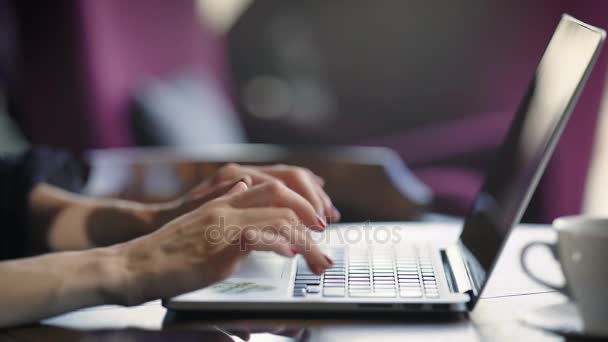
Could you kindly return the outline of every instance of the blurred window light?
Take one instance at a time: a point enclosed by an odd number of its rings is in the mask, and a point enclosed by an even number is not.
[[[218,33],[223,34],[230,30],[232,26],[243,12],[244,12],[253,1],[254,0],[197,0],[198,10],[205,24],[211,29]]]

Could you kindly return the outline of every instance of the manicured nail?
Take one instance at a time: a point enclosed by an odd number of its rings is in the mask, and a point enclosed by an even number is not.
[[[316,179],[318,183],[322,186],[324,186],[326,182],[325,181],[323,178],[315,174],[312,175],[316,178]]]
[[[292,248],[291,251],[294,256],[300,253],[295,249]]]
[[[335,206],[332,206],[332,212],[334,219],[339,220],[341,218],[341,214]]]
[[[327,227],[327,223],[324,218],[317,214],[317,219],[318,223],[322,229],[326,228]]]
[[[328,262],[330,266],[333,266],[333,261],[332,259],[325,255],[324,257],[327,262]]]

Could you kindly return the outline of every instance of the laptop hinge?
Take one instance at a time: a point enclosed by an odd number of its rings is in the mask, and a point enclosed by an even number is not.
[[[455,292],[472,295],[474,294],[474,288],[472,279],[468,270],[459,246],[456,244],[449,247],[444,250],[444,255],[447,260],[446,267],[455,288]]]

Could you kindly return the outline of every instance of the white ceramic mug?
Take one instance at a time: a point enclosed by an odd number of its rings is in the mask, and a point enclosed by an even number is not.
[[[533,242],[525,246],[521,254],[521,263],[524,270],[531,278],[543,285],[561,292],[576,302],[583,321],[585,332],[593,334],[608,335],[608,218],[596,218],[581,216],[570,216],[556,219],[552,224],[558,233],[558,242],[554,244],[542,242]],[[567,283],[563,286],[550,284],[534,275],[530,270],[525,262],[527,253],[534,246],[545,246],[551,250],[555,259],[559,261]]]

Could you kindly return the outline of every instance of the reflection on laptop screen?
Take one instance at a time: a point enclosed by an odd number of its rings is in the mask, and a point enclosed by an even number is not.
[[[602,44],[604,35],[603,31],[587,26],[565,15],[560,22],[547,48],[534,77],[514,119],[511,127],[492,167],[468,216],[465,220],[461,241],[476,258],[485,274],[491,269],[500,252],[501,246],[512,226],[519,222],[565,124],[578,94]],[[485,282],[485,276],[476,281],[479,290]]]

